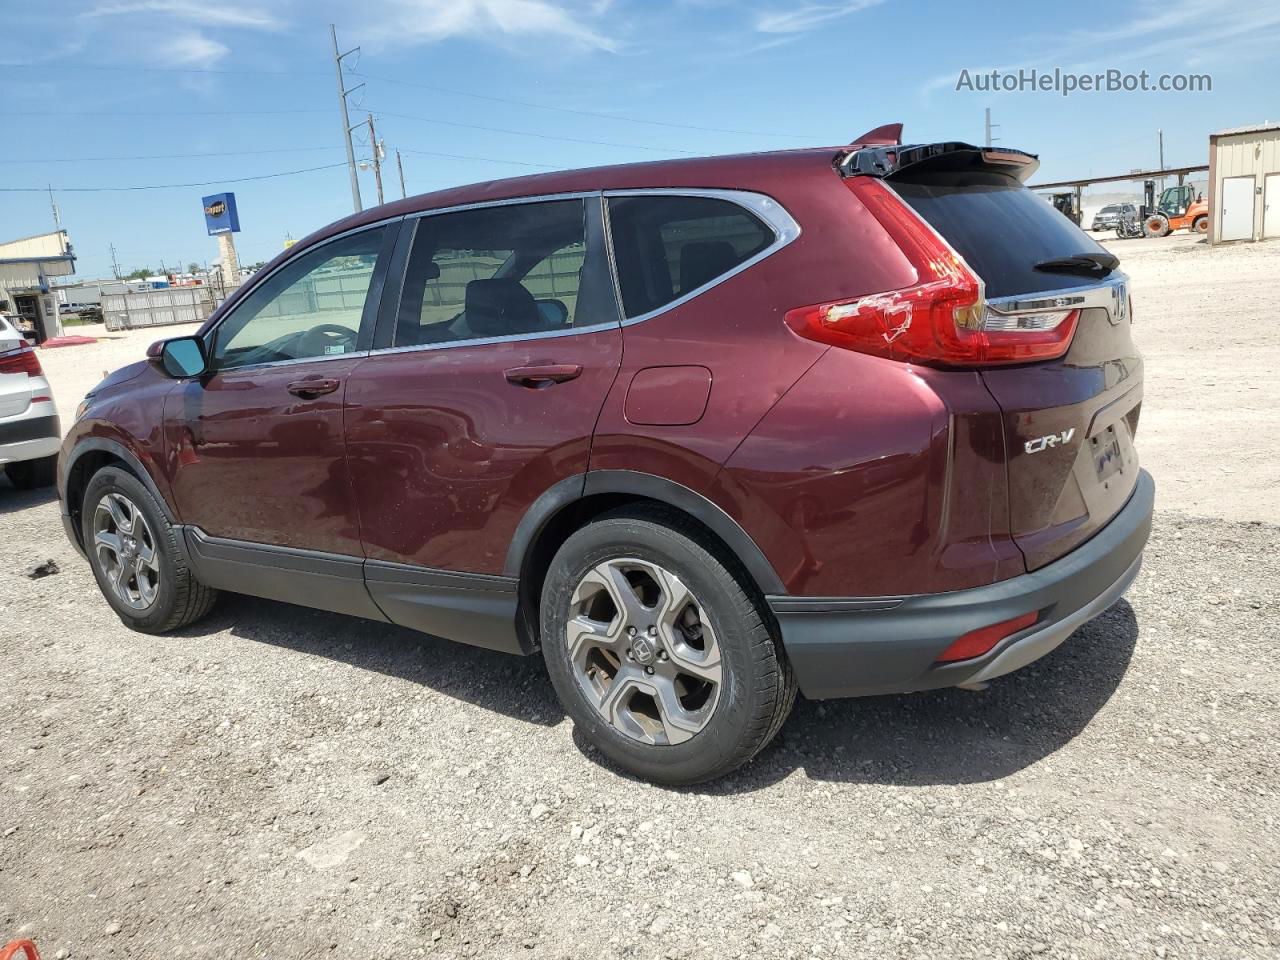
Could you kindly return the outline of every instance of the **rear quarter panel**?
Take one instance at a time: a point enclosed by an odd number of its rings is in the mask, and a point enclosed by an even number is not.
[[[855,597],[939,592],[981,585],[1021,572],[1021,557],[1007,539],[1007,504],[1000,411],[974,373],[934,371],[834,348],[815,365],[745,440],[717,479],[712,495],[764,551],[791,595]]]
[[[714,286],[689,301],[646,320],[624,325],[622,368],[601,413],[592,448],[592,470],[630,470],[659,475],[704,494],[741,441],[828,348],[794,335],[784,323],[785,312],[795,307],[895,288],[914,282],[915,272],[888,236],[848,190],[830,165],[814,162],[801,166],[792,163],[770,171],[769,177],[688,185],[748,190],[765,194],[780,203],[800,225],[800,236],[758,264]],[[627,421],[624,402],[639,371],[673,365],[699,365],[711,371],[711,389],[705,412],[696,423],[673,426],[635,424]]]

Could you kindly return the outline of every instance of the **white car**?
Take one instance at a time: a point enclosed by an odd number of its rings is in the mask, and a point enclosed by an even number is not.
[[[0,315],[0,463],[11,483],[22,490],[51,485],[55,482],[57,457],[61,440],[61,432],[52,392],[34,348],[28,343],[11,318]]]

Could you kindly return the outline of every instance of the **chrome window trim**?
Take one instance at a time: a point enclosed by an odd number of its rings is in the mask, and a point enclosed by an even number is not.
[[[780,203],[767,195],[752,191],[725,189],[675,188],[629,188],[603,191],[603,198],[651,196],[698,197],[723,200],[744,208],[766,224],[774,233],[775,241],[752,257],[701,286],[651,311],[632,317],[626,317],[617,268],[608,203],[604,204],[605,234],[618,305],[624,316],[622,322],[623,327],[643,322],[673,310],[754,266],[793,242],[802,232],[800,225]]]
[[[450,349],[454,348],[495,344],[520,341],[531,341],[558,338],[606,330],[617,330],[619,326],[617,322],[604,322],[587,326],[548,331],[492,337],[463,339],[432,344],[413,344],[375,349],[367,352],[371,356]]]
[[[202,339],[206,339],[206,353],[216,341],[216,335],[221,326],[242,307],[244,301],[272,277],[298,259],[331,243],[362,232],[387,226],[406,219],[406,215],[396,215],[346,230],[301,249],[283,260],[269,271],[262,271],[254,275],[253,282],[240,296],[236,303],[229,307],[203,335]],[[368,355],[369,351],[354,351],[349,353],[306,358],[298,358],[223,368],[211,368],[207,375],[214,376],[227,372],[243,370],[257,370],[287,364],[292,365],[307,362],[321,362],[326,360]]]
[[[330,354],[313,357],[294,358],[211,370],[207,376],[228,376],[244,371],[256,371],[276,367],[327,362],[336,360],[367,357],[372,351],[367,350],[338,354]],[[183,379],[201,379],[197,377]]]

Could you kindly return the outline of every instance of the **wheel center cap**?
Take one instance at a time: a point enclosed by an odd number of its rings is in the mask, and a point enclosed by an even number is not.
[[[656,652],[654,642],[647,637],[643,636],[638,636],[632,640],[632,654],[636,661],[644,665],[648,665],[652,663]]]

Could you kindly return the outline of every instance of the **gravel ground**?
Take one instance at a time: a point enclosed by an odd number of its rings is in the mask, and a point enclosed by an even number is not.
[[[33,936],[47,957],[668,957],[1098,957],[1258,958],[1280,955],[1280,681],[1275,459],[1262,443],[1238,448],[1219,438],[1222,412],[1238,406],[1243,424],[1275,424],[1279,351],[1265,334],[1280,294],[1253,275],[1280,265],[1280,244],[1236,249],[1240,261],[1185,243],[1134,241],[1121,251],[1138,283],[1137,312],[1149,381],[1139,445],[1159,484],[1160,510],[1143,573],[1125,598],[1049,657],[978,694],[954,691],[799,706],[775,745],[744,771],[706,788],[668,791],[618,775],[576,739],[537,659],[518,660],[384,626],[247,598],[225,597],[207,622],[160,639],[128,632],[100,600],[88,569],[64,540],[52,498],[0,489],[0,912],[0,937]],[[99,355],[120,363],[131,341],[112,341],[97,354],[50,351],[45,360],[62,404],[73,406]],[[1195,475],[1217,464],[1233,471],[1218,497],[1203,498]],[[1242,362],[1262,377],[1256,395],[1228,376]],[[23,570],[51,557],[62,572],[32,581]],[[1215,275],[1221,288],[1207,312],[1202,284]],[[1202,441],[1179,449],[1173,435],[1191,436],[1213,421]],[[1227,344],[1205,348],[1204,329]]]

